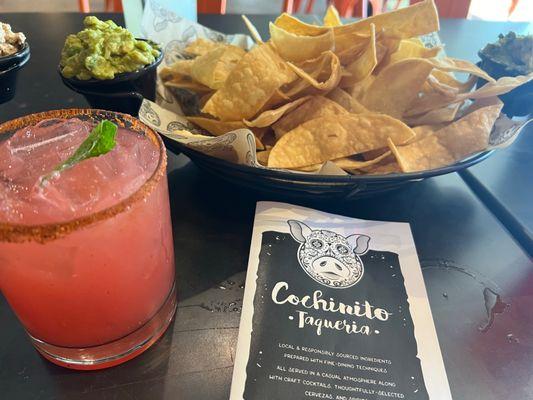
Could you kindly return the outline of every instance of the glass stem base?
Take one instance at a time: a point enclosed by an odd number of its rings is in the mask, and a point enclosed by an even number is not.
[[[35,348],[47,359],[53,363],[67,368],[79,370],[96,370],[111,367],[125,362],[141,354],[160,338],[167,329],[175,314],[177,305],[176,288],[174,284],[165,302],[154,316],[140,328],[126,336],[112,342],[97,346],[83,348],[61,347],[49,344],[28,334]]]

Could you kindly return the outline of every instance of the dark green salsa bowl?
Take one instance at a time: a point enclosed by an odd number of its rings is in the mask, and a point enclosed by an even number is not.
[[[510,32],[505,35],[500,34],[496,42],[487,44],[478,54],[481,60],[477,65],[495,79],[503,77],[513,77],[521,75],[527,75],[533,72],[533,36],[529,35],[523,36],[517,35],[513,32]],[[517,116],[529,116],[533,115],[533,81],[531,81],[503,95],[498,96],[504,103],[503,113],[510,117]],[[485,80],[479,79],[477,85],[478,88],[486,84]]]

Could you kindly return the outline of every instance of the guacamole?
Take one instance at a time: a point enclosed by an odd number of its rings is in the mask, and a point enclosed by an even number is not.
[[[117,25],[112,21],[102,21],[93,16],[89,16],[84,19],[85,29],[76,34],[72,34],[67,37],[61,53],[60,67],[62,75],[68,78],[76,77],[81,80],[87,80],[93,78],[101,80],[112,79],[118,74],[125,72],[132,72],[154,62],[161,52],[155,43],[136,40],[130,32],[124,28]]]
[[[505,35],[500,34],[497,43],[487,44],[484,49],[478,53],[482,61],[482,68],[493,77],[525,75],[529,73],[533,72],[533,36],[529,35],[523,36],[517,35],[513,32],[510,32]]]
[[[505,35],[500,34],[497,42],[486,45],[479,53],[481,61],[478,65],[492,77],[496,79],[506,76],[510,76],[527,75],[533,72],[533,35],[517,36],[514,32],[510,32]],[[510,117],[513,116],[522,116],[533,115],[533,80],[521,86],[516,88],[505,94],[498,96],[504,103],[503,113]],[[479,80],[478,88],[487,82]]]

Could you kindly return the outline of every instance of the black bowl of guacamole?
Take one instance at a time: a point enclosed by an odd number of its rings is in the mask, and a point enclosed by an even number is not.
[[[510,32],[505,35],[500,34],[497,42],[487,44],[478,54],[481,59],[478,65],[491,76],[496,79],[506,76],[512,76],[527,75],[533,72],[533,35],[517,36],[514,32]],[[510,117],[515,116],[524,116],[533,115],[533,80],[506,94],[499,96],[504,103],[503,112]],[[487,82],[480,79],[478,82],[478,87],[482,86]]]
[[[133,116],[137,116],[143,99],[155,101],[156,93],[156,86],[157,66],[161,63],[163,56],[162,50],[153,63],[145,66],[136,71],[117,74],[113,79],[100,80],[93,78],[86,80],[81,80],[77,78],[67,78],[61,74],[61,70],[59,67],[59,73],[64,84],[72,90],[83,95],[92,108],[114,111],[129,114]]]
[[[117,25],[112,21],[102,21],[93,16],[85,17],[84,24],[85,28],[78,33],[69,35],[62,50],[58,71],[65,85],[71,89],[83,95],[93,108],[122,112],[136,116],[143,99],[155,100],[156,69],[163,59],[163,52],[157,44],[149,40],[134,38],[130,31]]]

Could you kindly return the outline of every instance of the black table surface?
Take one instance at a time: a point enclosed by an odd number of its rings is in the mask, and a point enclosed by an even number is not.
[[[9,400],[94,399],[137,399],[141,400],[178,399],[228,399],[240,314],[240,310],[255,204],[259,200],[277,200],[232,186],[202,172],[184,156],[169,154],[168,174],[180,303],[175,321],[157,344],[136,359],[107,370],[92,372],[77,372],[58,367],[41,358],[33,348],[4,298],[0,295],[0,398]],[[533,262],[505,222],[465,182],[457,173],[420,182],[380,196],[344,203],[298,202],[302,205],[358,218],[409,222],[413,231],[450,384],[454,399],[517,400],[533,398]],[[0,106],[0,122],[32,112],[58,108],[86,106],[84,99],[63,86],[56,71],[59,50],[66,34],[80,29],[82,16],[78,14],[3,14],[1,18],[27,33],[32,47],[32,59],[20,75],[20,84],[15,100]],[[448,43],[448,54],[472,58],[480,44],[494,39],[500,31],[526,29],[520,24],[492,24],[479,22],[444,20],[442,24],[444,41]],[[205,16],[199,22],[224,32],[245,31],[238,16]],[[496,292],[501,301],[489,318],[484,295]],[[265,33],[269,17],[252,16],[260,31]],[[520,204],[525,211],[531,197]],[[122,23],[122,16],[114,15],[113,19]]]
[[[533,257],[533,127],[533,123],[530,123],[510,148],[495,154],[485,162],[464,171],[460,174],[472,188],[504,223],[523,248]]]

